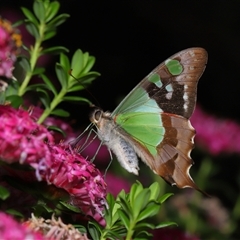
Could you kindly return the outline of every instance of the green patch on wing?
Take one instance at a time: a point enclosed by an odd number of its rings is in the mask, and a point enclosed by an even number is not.
[[[120,114],[116,116],[116,122],[128,133],[136,140],[146,147],[152,155],[156,156],[157,154],[157,146],[160,144],[164,137],[165,130],[163,126],[160,113],[155,113],[147,112],[149,113],[143,112],[134,112],[130,113]]]
[[[173,60],[171,59],[167,59],[165,62],[166,67],[167,67],[169,72],[173,75],[176,76],[176,75],[180,75],[182,73],[183,69],[183,67],[179,61],[174,59]]]
[[[152,74],[151,76],[149,76],[148,80],[153,83],[158,87],[161,88],[163,84],[160,78],[160,75],[156,73]]]
[[[151,99],[146,91],[146,90],[141,87],[136,87],[138,88],[133,89],[125,99],[121,102],[117,108],[113,111],[112,116],[116,115],[120,113],[135,112],[150,112],[157,113],[162,112],[161,108],[158,105],[154,99]]]

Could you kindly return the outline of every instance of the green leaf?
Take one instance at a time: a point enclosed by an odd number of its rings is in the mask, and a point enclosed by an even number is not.
[[[137,182],[132,185],[129,195],[130,202],[131,206],[134,204],[136,197],[143,189],[143,187],[141,183],[137,181]]]
[[[156,229],[167,227],[172,226],[178,226],[177,223],[173,222],[163,222],[155,226]]]
[[[77,207],[76,207],[71,204],[65,203],[67,202],[59,201],[59,203],[63,205],[65,207],[73,212],[77,213],[81,213],[82,211]]]
[[[88,61],[83,70],[82,69],[82,73],[86,73],[90,71],[90,70],[93,66],[95,62],[95,57],[91,56],[89,56]]]
[[[33,72],[32,74],[35,75],[41,74],[45,72],[45,68],[40,67],[36,67]]]
[[[135,201],[131,203],[131,205],[133,210],[132,211],[136,219],[137,215],[138,216],[142,209],[144,209],[147,204],[148,204],[150,195],[150,190],[147,188],[146,188],[144,189],[138,194],[136,196],[134,200]]]
[[[129,229],[130,223],[130,221],[126,213],[120,209],[119,208],[118,213],[120,218],[122,222],[126,228],[127,229]]]
[[[165,194],[159,198],[158,202],[162,203],[166,201],[170,196],[175,195],[172,193],[168,193],[166,194]]]
[[[6,187],[0,186],[0,199],[2,200],[6,200],[10,195],[10,191],[9,193],[8,189],[4,188]]]
[[[19,20],[14,23],[12,25],[13,28],[16,28],[23,24],[24,24],[24,20]]]
[[[24,72],[28,72],[32,70],[31,69],[29,61],[25,56],[21,56],[19,57],[18,58],[18,62],[21,67],[26,71]]]
[[[41,77],[50,91],[54,94],[55,97],[58,93],[55,87],[51,81],[46,75],[42,74],[41,73]]]
[[[74,54],[72,58],[71,64],[72,74],[75,78],[79,78],[80,76],[80,74],[83,68],[83,52],[79,49],[77,49]]]
[[[7,209],[6,212],[7,213],[12,215],[18,217],[24,218],[23,214],[20,212],[14,209]]]
[[[80,85],[75,85],[69,88],[68,89],[68,93],[73,92],[79,91],[83,89],[85,89],[85,87],[84,86],[79,84]]]
[[[45,92],[45,90],[41,88],[37,88],[36,91],[40,93],[40,99],[43,104],[45,107],[46,108],[50,108],[50,102],[51,102],[48,94],[46,90]]]
[[[45,41],[55,36],[57,32],[53,30],[50,30],[44,33],[43,41]]]
[[[62,88],[67,88],[68,82],[68,77],[66,72],[65,72],[63,67],[58,63],[56,63],[55,68],[56,74],[58,78],[59,82],[60,81]]]
[[[149,189],[151,193],[149,201],[150,200],[158,200],[160,194],[160,190],[159,183],[157,182],[153,182],[155,183],[152,183],[150,187],[149,188]]]
[[[63,52],[67,52],[70,51],[66,48],[62,46],[55,46],[53,47],[47,48],[41,51],[41,55],[46,54],[59,54]]]
[[[26,22],[25,27],[26,25],[26,28],[31,35],[34,36],[35,39],[39,39],[40,36],[38,30],[35,25],[31,22]]]
[[[96,224],[97,223],[91,222],[89,220],[88,225],[88,229],[90,234],[93,239],[94,240],[98,240],[100,239],[101,231],[100,227]]]
[[[66,137],[66,135],[65,130],[64,132],[61,128],[54,126],[48,126],[48,128],[47,126],[48,130],[52,130],[60,133],[64,136],[62,137]]]
[[[10,95],[6,97],[6,101],[7,101],[11,102],[11,106],[15,108],[17,108],[23,104],[23,100],[22,97],[21,97],[17,95]]]
[[[39,24],[38,21],[35,17],[30,10],[24,7],[21,7],[21,9],[23,13],[25,16],[26,17],[27,17],[29,21],[30,21],[36,26],[40,25]]]
[[[70,71],[71,69],[70,62],[68,58],[65,54],[61,53],[60,54],[60,65],[63,67],[66,72]]]
[[[159,213],[160,207],[161,206],[160,203],[157,203],[152,201],[152,202],[149,203],[143,211],[142,210],[137,219],[139,221],[141,221],[147,218],[152,217],[157,214]]]
[[[86,84],[91,83],[94,79],[95,81],[96,77],[100,76],[100,73],[96,72],[92,72],[94,71],[86,73],[85,74],[81,74],[81,76],[78,80],[79,82],[83,84],[83,83]]]
[[[69,112],[66,111],[62,109],[54,109],[51,113],[51,115],[54,115],[62,117],[68,117],[70,115]]]
[[[33,9],[34,13],[40,21],[40,22],[44,22],[45,18],[45,9],[42,1],[38,0],[35,0],[33,4]]]
[[[76,96],[66,96],[61,100],[65,101],[76,102],[85,102],[89,104],[89,105],[93,104],[87,99],[82,97]]]
[[[51,20],[52,20],[52,18],[56,15],[59,10],[60,6],[59,2],[55,1],[54,2],[50,2],[50,4],[47,10],[46,17],[45,21],[47,22]]]
[[[153,223],[143,222],[141,223],[137,223],[134,228],[135,231],[139,231],[143,230],[147,228],[150,229],[155,229],[155,225]]]
[[[51,27],[52,26],[56,27],[60,25],[65,22],[68,17],[70,17],[70,15],[68,14],[61,14],[59,15],[49,22],[48,25],[49,26]]]
[[[26,87],[25,92],[33,90],[34,91],[36,91],[37,88],[40,89],[46,90],[47,88],[47,86],[45,84],[41,83],[37,84],[33,84]]]

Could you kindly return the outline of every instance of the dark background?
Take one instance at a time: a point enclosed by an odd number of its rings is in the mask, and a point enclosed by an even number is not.
[[[240,1],[234,1],[158,1],[89,1],[67,0],[61,1],[61,12],[68,13],[72,16],[59,29],[59,34],[48,44],[62,45],[70,49],[69,57],[78,47],[96,57],[96,63],[93,70],[99,71],[101,75],[90,88],[91,93],[96,97],[98,103],[87,93],[82,94],[92,100],[96,105],[100,104],[104,110],[113,110],[116,106],[119,99],[126,95],[135,85],[157,65],[173,54],[183,49],[196,46],[205,48],[208,52],[209,58],[206,70],[199,83],[198,94],[198,102],[208,111],[222,117],[230,117],[240,121],[239,107],[240,103],[240,78],[239,74],[240,66]],[[0,14],[4,17],[15,14],[15,10],[20,13],[19,6],[23,5],[32,9],[32,1],[17,1],[0,1]],[[78,115],[79,111],[73,110],[73,115]]]

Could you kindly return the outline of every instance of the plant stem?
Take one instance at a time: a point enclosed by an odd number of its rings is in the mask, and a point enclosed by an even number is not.
[[[64,89],[62,88],[58,95],[53,99],[51,103],[49,108],[46,108],[40,117],[37,122],[40,124],[48,117],[55,108],[61,101],[67,92],[67,89]]]
[[[21,96],[26,92],[26,88],[28,85],[30,80],[31,80],[36,64],[40,54],[41,48],[41,44],[43,40],[45,29],[45,23],[40,23],[39,28],[39,37],[40,38],[36,39],[34,46],[31,48],[30,55],[30,66],[31,70],[26,73],[26,76],[21,85],[18,91],[18,95]]]

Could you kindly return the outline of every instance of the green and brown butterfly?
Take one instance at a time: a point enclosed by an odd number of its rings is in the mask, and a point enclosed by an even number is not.
[[[112,113],[108,112],[104,112],[98,108],[94,108],[89,120],[97,126],[97,134],[100,139],[116,156],[123,168],[132,173],[137,174],[139,169],[138,162],[138,156],[157,174],[172,185],[175,185],[180,188],[190,187],[201,191],[194,182],[189,174],[189,170],[193,163],[190,154],[194,144],[193,139],[195,135],[195,130],[192,126],[189,120],[194,110],[196,102],[198,80],[201,76],[205,68],[207,61],[207,52],[202,48],[189,48],[178,53],[172,56],[158,66],[147,76],[129,93]]]

